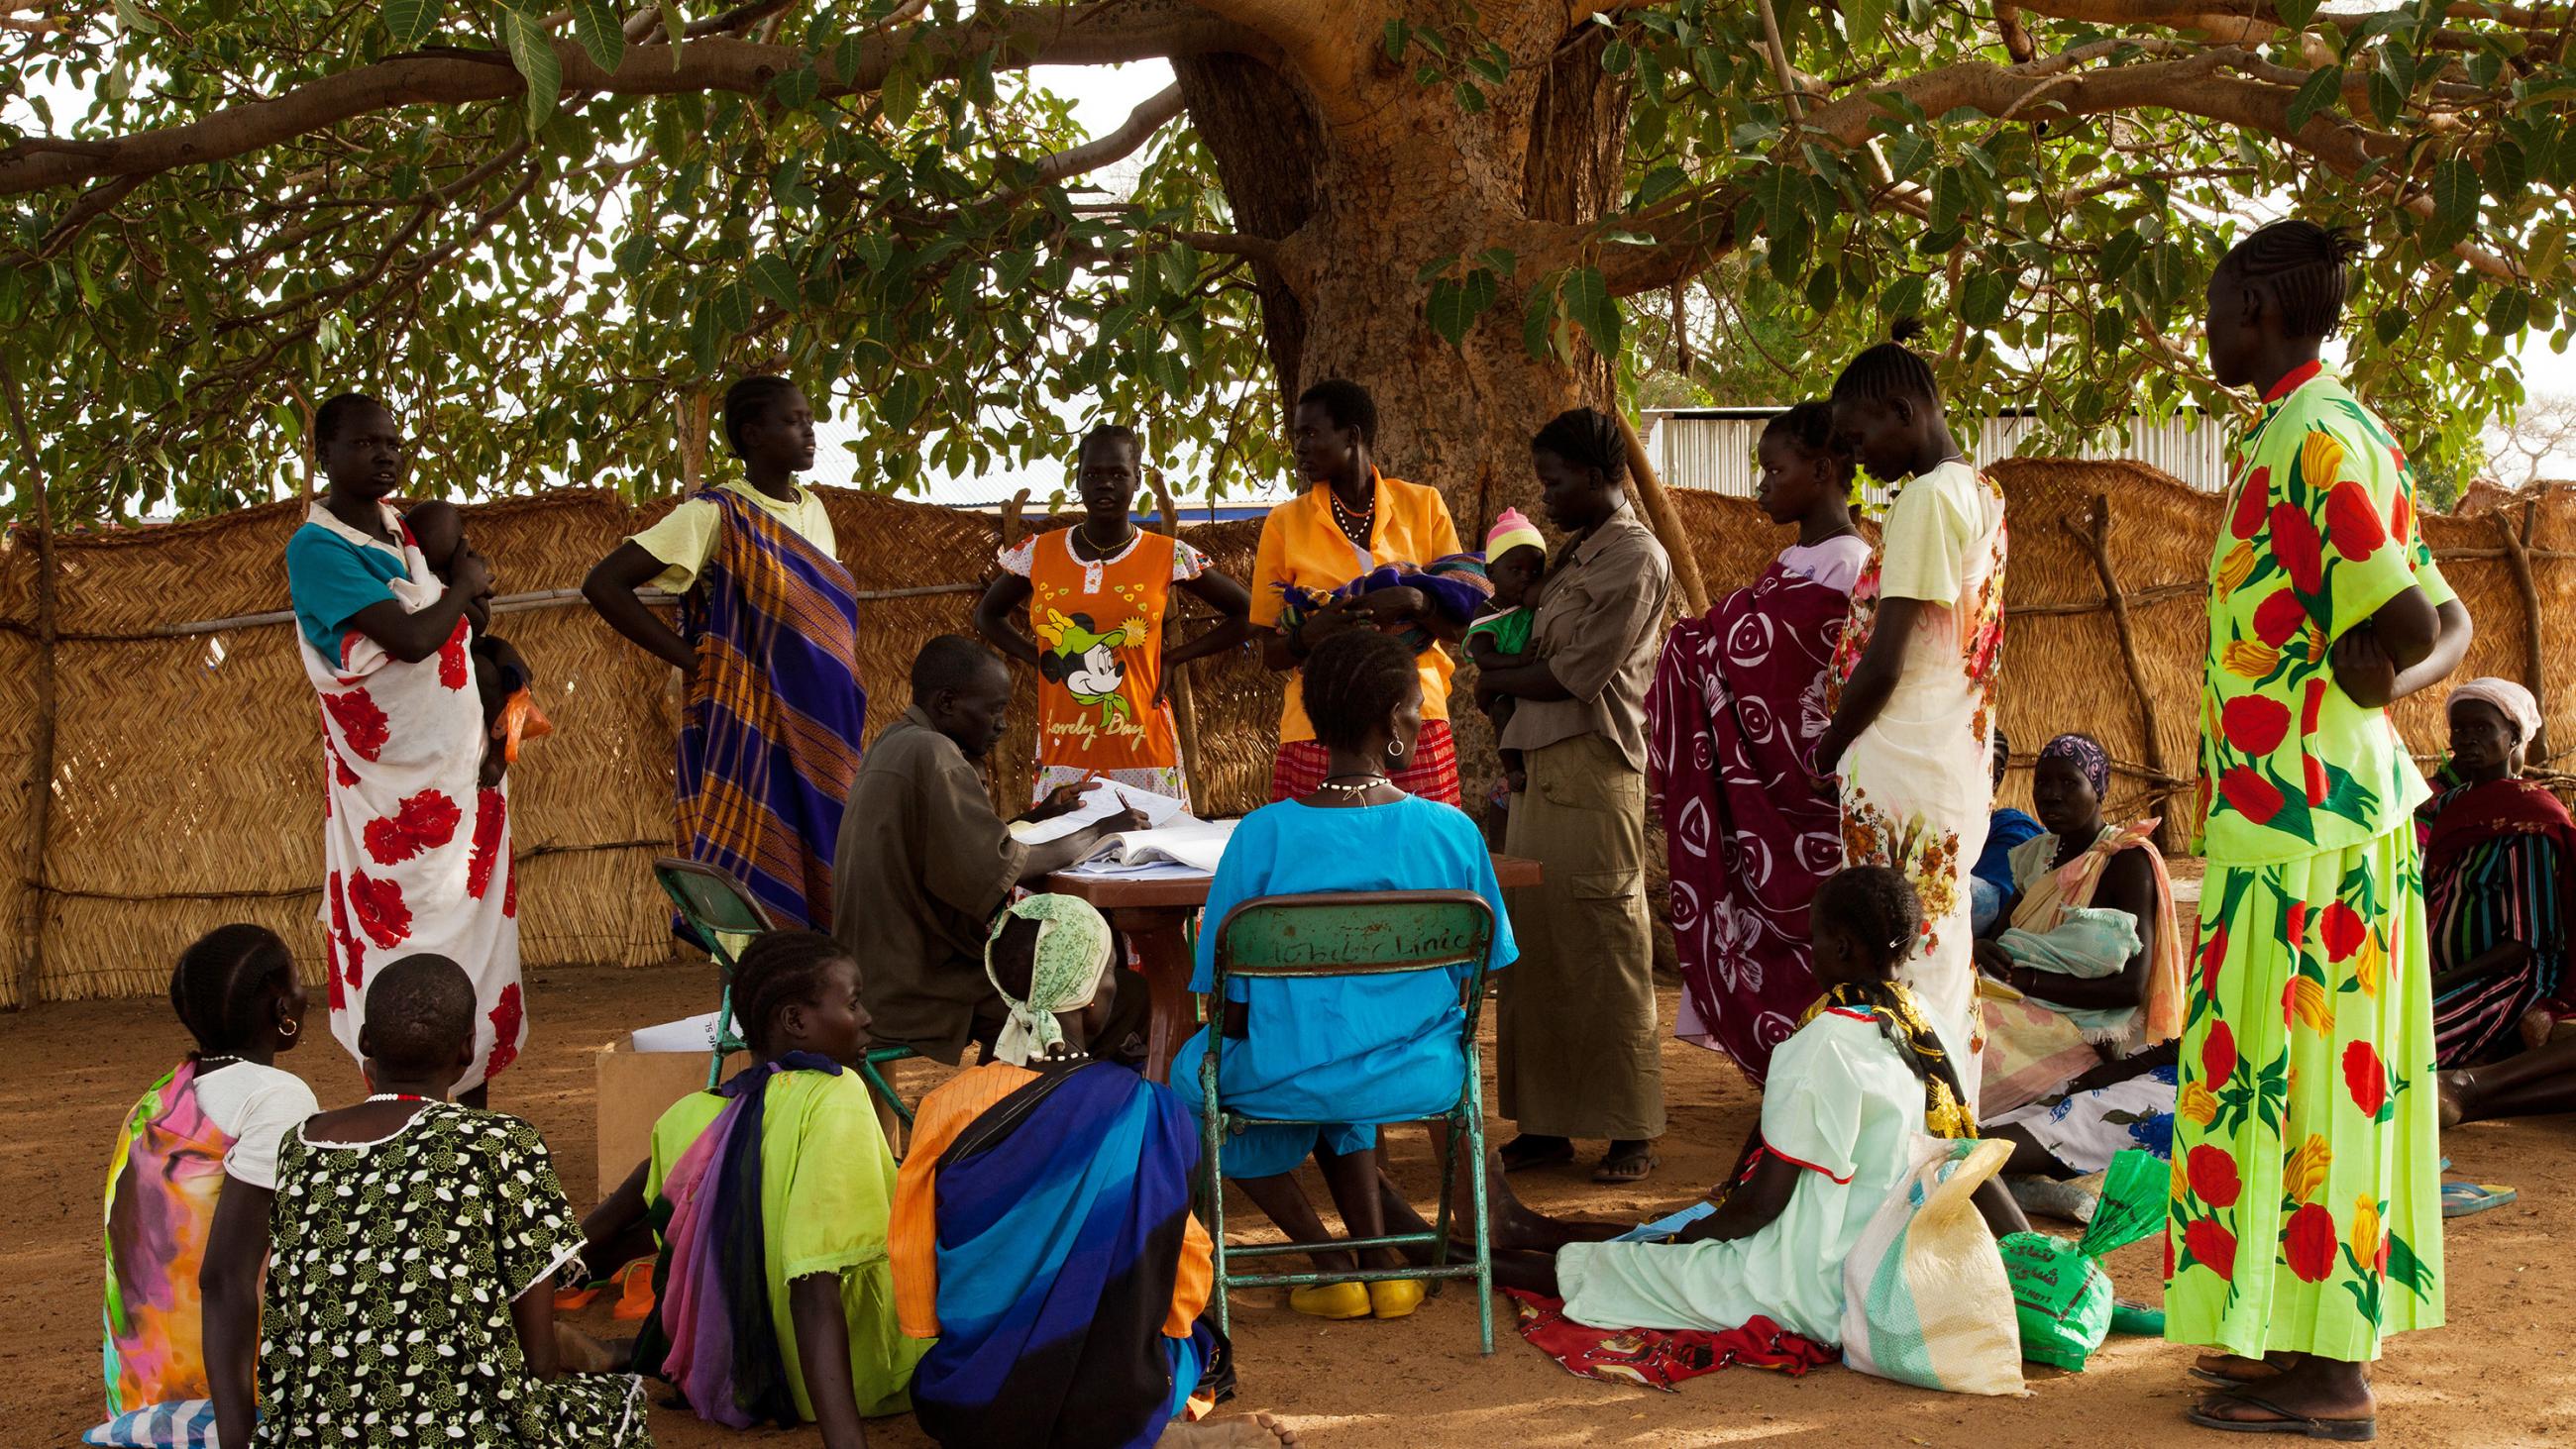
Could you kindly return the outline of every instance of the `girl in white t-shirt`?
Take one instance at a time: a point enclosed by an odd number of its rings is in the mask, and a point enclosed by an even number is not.
[[[209,1377],[247,1380],[258,1337],[258,1295],[280,1138],[319,1108],[311,1088],[271,1062],[299,1042],[308,999],[284,942],[263,926],[236,924],[217,928],[184,951],[171,979],[170,1001],[198,1047],[145,1091],[123,1124],[108,1168],[105,1216],[104,1362],[109,1420],[87,1436],[91,1444],[213,1443],[216,1418]]]

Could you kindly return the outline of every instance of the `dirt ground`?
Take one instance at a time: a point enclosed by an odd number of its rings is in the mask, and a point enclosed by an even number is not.
[[[1979,1448],[2187,1441],[2188,1350],[2149,1340],[2114,1338],[2081,1377],[2033,1368],[2030,1396],[2018,1400],[1938,1396],[1831,1367],[1799,1380],[1743,1368],[1703,1377],[1671,1395],[1573,1378],[1518,1339],[1499,1300],[1495,1356],[1478,1360],[1472,1295],[1453,1285],[1409,1321],[1332,1324],[1297,1318],[1268,1289],[1237,1294],[1234,1318],[1244,1409],[1273,1412],[1316,1449],[1388,1449],[1424,1445],[1973,1444]],[[0,1382],[12,1425],[0,1441],[66,1446],[97,1418],[102,1168],[117,1118],[187,1041],[162,1003],[137,1001],[48,1006],[0,1020],[0,1119],[19,1125],[0,1142]],[[2463,1446],[2566,1443],[2576,1438],[2576,1369],[2567,1352],[2576,1299],[2567,1268],[2576,1208],[2559,1187],[2576,1179],[2576,1120],[2560,1118],[2468,1127],[2447,1144],[2461,1176],[2518,1185],[2521,1202],[2454,1225],[2446,1256],[2451,1328],[2398,1339],[2377,1378],[2385,1442]],[[548,971],[531,982],[531,1048],[496,1087],[494,1106],[528,1117],[543,1130],[576,1197],[594,1181],[592,1050],[620,1030],[702,1011],[712,997],[704,967]],[[1664,1057],[1672,1120],[1660,1171],[1643,1187],[1600,1189],[1573,1172],[1525,1174],[1514,1182],[1534,1204],[1555,1212],[1636,1220],[1698,1195],[1748,1129],[1756,1097],[1720,1056],[1667,1040]],[[656,1409],[653,1428],[665,1447],[812,1444],[811,1433],[725,1434],[676,1411]],[[285,1059],[332,1105],[357,1094],[356,1072],[324,1032]],[[2114,1256],[2110,1270],[2122,1295],[2153,1301],[2159,1293],[2153,1240]],[[1420,1132],[1393,1133],[1399,1174],[1427,1201],[1428,1153]],[[872,1423],[871,1442],[897,1449],[929,1445],[907,1418]]]

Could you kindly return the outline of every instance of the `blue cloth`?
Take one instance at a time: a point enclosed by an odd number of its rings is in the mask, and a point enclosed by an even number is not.
[[[1988,936],[2001,916],[2007,893],[1985,879],[1972,875],[1970,879],[1972,934],[1980,938]]]
[[[342,662],[341,644],[352,616],[370,606],[395,599],[389,581],[407,577],[407,563],[402,553],[379,543],[363,547],[318,523],[307,522],[292,535],[285,551],[291,604],[303,635],[323,658],[336,665]]]
[[[1228,1178],[1275,1176],[1293,1170],[1321,1141],[1338,1154],[1374,1146],[1376,1123],[1416,1120],[1450,1110],[1463,1087],[1461,972],[1321,978],[1228,980],[1228,998],[1247,1004],[1247,1035],[1228,1039],[1218,1059],[1226,1105],[1249,1115],[1332,1125],[1256,1127],[1226,1140],[1221,1164]],[[1491,902],[1495,928],[1487,965],[1499,971],[1517,958],[1517,949],[1483,836],[1468,816],[1446,804],[1410,797],[1396,803],[1358,808],[1324,808],[1286,800],[1255,811],[1239,824],[1214,875],[1190,989],[1212,991],[1217,930],[1235,904],[1266,895],[1470,889]],[[1201,1031],[1182,1045],[1171,1067],[1170,1083],[1195,1113],[1202,1107],[1200,1072],[1208,1035]]]
[[[2013,848],[2045,832],[2035,820],[2017,809],[2003,808],[1994,811],[1990,817],[1988,836],[1971,876],[1993,886],[2002,898],[2010,898],[2015,888],[2009,858]]]
[[[1045,1444],[1150,1449],[1199,1383],[1219,1340],[1204,1316],[1185,1340],[1165,1338],[1181,1261],[1199,1155],[1199,1130],[1170,1091],[1115,1063],[1093,1063],[1043,1074],[977,1117],[939,1159],[934,1176],[939,1337],[915,1369],[911,1392],[919,1425],[942,1446]]]

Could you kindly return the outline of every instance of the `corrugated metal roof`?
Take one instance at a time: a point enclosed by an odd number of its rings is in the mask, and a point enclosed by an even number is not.
[[[1668,485],[1750,498],[1759,477],[1756,450],[1763,425],[1785,408],[1740,407],[1658,411],[1648,446]],[[2227,426],[2190,409],[2161,424],[2134,420],[2124,429],[2095,435],[2076,456],[2105,459],[2124,458],[2145,462],[2201,491],[2218,492],[2226,486]],[[1988,459],[2016,456],[2039,435],[2038,419],[2028,413],[1981,418],[1961,439],[1971,458]]]

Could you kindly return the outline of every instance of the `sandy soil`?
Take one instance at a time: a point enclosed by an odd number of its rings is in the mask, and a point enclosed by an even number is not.
[[[1500,1304],[1496,1355],[1478,1361],[1472,1296],[1453,1286],[1406,1322],[1326,1324],[1295,1317],[1268,1290],[1238,1294],[1234,1317],[1245,1408],[1274,1412],[1318,1449],[1388,1449],[1419,1445],[1973,1444],[1982,1448],[2188,1440],[2187,1349],[2115,1337],[2081,1377],[2036,1368],[2027,1399],[1970,1399],[1915,1391],[1833,1367],[1798,1381],[1742,1368],[1691,1381],[1674,1395],[1576,1380],[1517,1339]],[[118,1114],[185,1046],[185,1037],[158,1002],[55,1005],[0,1020],[0,1119],[17,1125],[0,1143],[0,1396],[11,1408],[10,1443],[70,1444],[98,1411],[99,1211],[102,1166]],[[2576,1164],[2576,1123],[2563,1118],[2468,1127],[2448,1144],[2461,1175],[2520,1186],[2522,1202],[2454,1225],[2447,1260],[2452,1328],[2399,1339],[2378,1377],[2385,1442],[2463,1446],[2564,1443],[2576,1437],[2576,1367],[2567,1354],[2576,1298],[2566,1267],[2576,1212],[2563,1188]],[[619,1029],[702,1011],[710,994],[703,967],[548,972],[532,982],[533,1048],[497,1087],[495,1106],[526,1116],[544,1130],[575,1193],[593,1180],[593,1098],[589,1051]],[[1515,1179],[1532,1202],[1554,1211],[1634,1219],[1694,1197],[1721,1168],[1749,1125],[1756,1099],[1721,1057],[1669,1041],[1664,1055],[1673,1117],[1660,1172],[1642,1188],[1602,1189],[1570,1171]],[[663,1446],[811,1444],[811,1434],[724,1435],[679,1412],[656,1410],[655,1431]],[[311,1079],[327,1104],[357,1092],[354,1068],[323,1038],[281,1061]],[[2152,1242],[2116,1254],[2110,1268],[2123,1295],[2154,1300],[2157,1264]],[[1427,1199],[1428,1157],[1420,1132],[1395,1133],[1399,1172]],[[907,1418],[871,1425],[872,1442],[895,1449],[928,1445]]]

